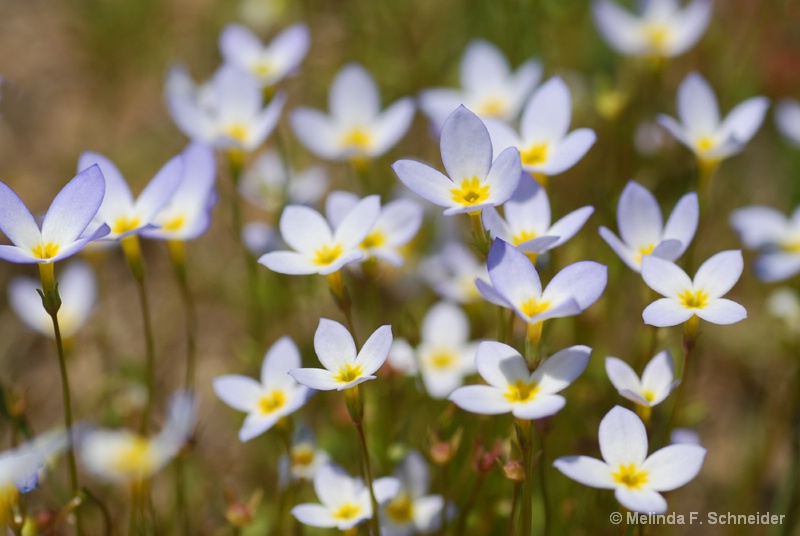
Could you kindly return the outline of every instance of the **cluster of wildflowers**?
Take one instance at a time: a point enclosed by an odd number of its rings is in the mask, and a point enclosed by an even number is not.
[[[705,415],[689,414],[684,397],[698,353],[700,321],[727,326],[749,317],[734,290],[746,267],[740,250],[702,249],[713,218],[709,184],[724,159],[743,152],[765,121],[768,97],[750,97],[722,117],[713,88],[698,71],[660,78],[668,60],[695,46],[712,20],[712,0],[645,0],[635,15],[611,0],[594,0],[591,8],[598,31],[615,52],[638,58],[636,77],[657,79],[677,92],[677,119],[650,109],[651,126],[691,150],[697,187],[659,183],[662,173],[597,180],[592,206],[574,203],[571,181],[599,173],[582,162],[598,154],[614,163],[623,141],[605,137],[606,126],[587,120],[578,104],[588,99],[581,77],[563,72],[542,81],[543,64],[527,57],[515,69],[499,47],[485,40],[470,40],[461,56],[459,89],[441,86],[399,94],[379,88],[381,77],[347,56],[332,67],[326,106],[296,100],[287,79],[297,74],[317,37],[304,22],[286,27],[267,43],[242,23],[224,26],[217,42],[222,62],[207,82],[195,83],[184,66],[173,66],[166,76],[165,107],[189,143],[158,170],[137,197],[112,159],[89,150],[78,158],[78,173],[58,194],[39,221],[10,187],[0,181],[0,259],[20,264],[38,264],[40,281],[17,275],[7,285],[11,307],[28,327],[56,341],[65,429],[33,439],[25,408],[0,380],[0,416],[12,423],[11,449],[0,454],[0,529],[22,536],[35,518],[27,503],[51,457],[63,453],[70,485],[57,514],[37,528],[57,532],[64,523],[81,536],[98,520],[86,513],[93,504],[110,520],[101,488],[123,486],[131,534],[157,534],[160,511],[170,509],[169,530],[180,535],[210,532],[201,523],[225,523],[236,532],[300,533],[299,525],[377,536],[496,534],[554,533],[572,528],[558,517],[585,500],[568,494],[573,482],[611,491],[623,508],[637,513],[667,513],[665,493],[682,487],[700,475],[707,452],[693,429]],[[138,291],[145,357],[125,363],[110,358],[139,351],[137,344],[98,342],[108,374],[125,384],[126,397],[82,392],[75,404],[70,386],[84,348],[77,338],[94,309],[127,306],[103,302],[112,252],[105,251],[56,273],[54,265],[93,244],[119,245]],[[728,220],[746,248],[758,250],[754,273],[768,283],[800,274],[800,208],[789,217],[765,204],[737,208]],[[238,264],[223,247],[209,259],[223,269],[205,287],[227,295],[238,311],[230,316],[189,285],[192,263],[186,246],[227,216],[229,228],[218,226],[241,250]],[[165,244],[183,307],[182,315],[151,301],[162,270],[146,271],[145,259],[161,254],[147,240]],[[226,502],[224,516],[194,516],[200,478],[219,478]],[[786,98],[775,109],[776,126],[790,144],[800,144],[800,103]],[[436,162],[409,147],[417,107],[426,118]],[[792,325],[800,319],[798,295],[788,291],[769,300],[772,312]],[[250,332],[222,345],[207,345],[200,339],[221,333],[245,316]],[[604,119],[631,113],[623,90],[617,104],[596,105]],[[595,450],[579,435],[597,423],[600,460],[575,453]],[[229,461],[206,465],[206,444],[225,443]],[[231,482],[245,471],[250,499],[241,502]],[[154,506],[166,494],[160,480],[174,477],[174,503]],[[87,399],[110,401],[102,415],[88,415]],[[610,196],[617,196],[616,233],[609,228]],[[215,426],[215,412],[227,419],[239,412],[236,427]],[[180,323],[186,329],[180,342],[163,340]],[[633,321],[622,315],[631,303],[636,309]],[[217,184],[218,167],[230,184]],[[664,203],[674,206],[665,222]],[[183,369],[180,380],[166,370]]]

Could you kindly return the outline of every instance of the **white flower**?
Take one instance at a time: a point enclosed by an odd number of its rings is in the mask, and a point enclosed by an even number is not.
[[[742,251],[732,250],[718,253],[707,260],[699,267],[693,280],[679,267],[673,263],[653,256],[646,256],[642,263],[642,277],[648,286],[665,297],[657,300],[646,307],[643,313],[644,322],[658,327],[674,326],[683,323],[696,316],[711,323],[720,324],[730,324],[738,322],[748,317],[745,308],[733,301],[721,298],[737,283],[743,269]]]
[[[330,181],[325,169],[319,166],[313,166],[299,172],[295,172],[288,163],[283,162],[278,152],[274,150],[267,150],[260,154],[246,170],[240,184],[240,192],[248,201],[261,208],[268,211],[276,210],[287,204],[316,205],[324,194]]]
[[[421,109],[430,119],[436,132],[441,131],[446,119],[462,104],[483,118],[494,117],[508,121],[516,118],[522,105],[541,77],[542,67],[538,61],[528,60],[513,72],[506,57],[495,45],[483,40],[472,40],[463,54],[460,69],[460,78],[462,89],[435,88],[423,91],[419,98]]]
[[[786,139],[796,146],[800,146],[800,102],[794,99],[782,99],[776,106],[774,114],[776,126]]]
[[[767,298],[765,305],[766,309],[770,315],[783,321],[787,330],[793,333],[800,333],[800,300],[795,291],[787,287],[781,287],[771,292]]]
[[[282,213],[279,225],[283,241],[296,251],[280,251],[267,253],[258,259],[259,263],[276,272],[295,275],[308,274],[316,274],[329,275],[339,270],[346,264],[364,259],[364,252],[360,248],[373,226],[380,212],[379,196],[374,195],[361,199],[333,230],[324,217],[312,208],[299,205],[288,205]]]
[[[360,478],[352,478],[341,468],[332,464],[321,467],[314,478],[314,490],[321,504],[301,504],[294,507],[291,512],[297,520],[306,525],[327,528],[336,528],[343,531],[351,528],[363,521],[372,517],[373,513],[369,490]],[[385,477],[377,479],[373,482],[373,489],[377,502],[381,505],[396,495],[400,487],[400,483],[396,478]]]
[[[534,180],[523,177],[516,191],[504,206],[505,221],[493,207],[484,210],[482,214],[484,225],[494,238],[499,238],[515,246],[522,251],[528,253],[541,253],[564,244],[576,234],[594,211],[593,207],[583,207],[572,212],[551,226],[551,213],[549,200],[545,189]]]
[[[288,372],[297,382],[316,390],[344,390],[369,380],[376,379],[375,373],[385,362],[392,343],[391,325],[384,325],[377,329],[367,340],[358,353],[352,336],[346,328],[337,322],[326,319],[321,319],[314,338],[315,351],[324,369],[312,368],[296,368]]]
[[[134,199],[128,184],[114,163],[103,155],[86,151],[79,157],[78,170],[84,170],[97,163],[106,181],[105,195],[97,213],[97,220],[102,221],[110,227],[110,232],[102,239],[106,241],[117,241],[127,236],[140,233],[146,228],[155,226],[156,217],[178,188],[184,175],[185,160],[182,154],[172,158],[161,168],[142,191],[138,198]]]
[[[512,147],[507,148],[492,163],[493,153],[491,138],[483,122],[473,113],[461,105],[447,120],[442,131],[440,142],[442,160],[448,176],[422,163],[410,160],[399,160],[392,165],[395,172],[403,183],[412,191],[431,202],[445,208],[444,215],[463,213],[477,214],[484,208],[505,203],[512,195],[520,180],[521,168],[518,151]]]
[[[477,302],[481,301],[481,296],[475,285],[475,280],[479,278],[488,279],[488,273],[485,263],[479,262],[471,250],[460,242],[450,241],[442,245],[438,253],[425,259],[420,265],[418,271],[420,275],[433,289],[442,298],[464,304]]]
[[[670,435],[670,444],[685,444],[702,446],[699,436],[694,430],[686,428],[674,428]]]
[[[437,531],[440,526],[444,501],[441,495],[428,495],[430,477],[427,462],[417,450],[411,450],[395,470],[394,475],[400,482],[400,489],[396,496],[384,506],[380,514],[382,535],[391,536],[411,536],[418,533],[432,533]]]
[[[597,139],[593,130],[584,128],[568,133],[572,109],[570,90],[561,78],[556,76],[550,79],[534,91],[527,103],[522,114],[519,135],[503,121],[487,119],[486,124],[489,131],[496,154],[507,147],[515,147],[519,150],[523,171],[550,176],[559,174],[574,166],[586,153]]]
[[[755,272],[759,279],[766,282],[774,282],[787,279],[800,272],[800,207],[796,208],[789,218],[773,208],[762,206],[751,206],[734,211],[731,215],[730,222],[747,248],[761,250],[761,255],[756,259]]]
[[[250,152],[260,146],[277,125],[286,97],[284,93],[278,93],[264,108],[262,87],[257,80],[245,72],[230,65],[223,65],[215,74],[209,86],[200,89],[190,87],[191,82],[182,74],[171,74],[167,86],[167,99],[169,111],[178,127],[190,139],[207,143],[218,149],[236,149]]]
[[[126,430],[94,430],[87,433],[80,441],[80,452],[83,463],[89,471],[106,480],[123,483],[138,482],[151,477],[175,457],[188,439],[195,424],[196,414],[196,404],[191,394],[183,392],[173,396],[170,402],[168,420],[161,432],[156,436],[148,438]]]
[[[640,379],[629,365],[617,357],[607,357],[605,364],[607,374],[611,382],[622,396],[640,405],[652,407],[662,402],[678,384],[681,380],[674,380],[673,362],[668,351],[664,350],[656,355],[646,366]]]
[[[290,121],[296,136],[311,152],[325,159],[338,160],[379,157],[395,145],[409,128],[414,112],[414,105],[411,98],[400,99],[381,113],[380,95],[376,83],[368,71],[361,66],[353,63],[346,66],[338,73],[331,86],[329,97],[330,117],[317,110],[301,107],[292,111]]]
[[[558,458],[553,465],[568,477],[590,487],[615,490],[616,499],[626,508],[635,512],[660,514],[667,510],[667,502],[659,492],[671,491],[688,483],[699,473],[706,453],[705,449],[697,445],[683,444],[666,446],[647,457],[648,443],[647,432],[643,423],[633,412],[616,405],[601,421],[599,429],[599,443],[603,460],[582,456],[571,456]]]
[[[646,0],[642,3],[643,8],[639,17],[624,10],[611,0],[598,0],[593,5],[593,13],[599,30],[610,46],[620,53],[627,55],[665,57],[672,57],[681,54],[690,48],[699,40],[709,23],[712,7],[712,0],[694,0],[682,9],[678,0]]]
[[[277,248],[281,241],[277,236],[273,227],[263,222],[256,221],[245,224],[242,230],[242,241],[247,248],[254,256],[259,257],[268,252]]]
[[[95,305],[97,296],[96,280],[93,272],[84,262],[76,261],[68,265],[60,275],[58,288],[62,304],[57,314],[62,337],[67,339],[75,335],[85,322]],[[53,324],[52,319],[42,306],[42,300],[36,289],[41,287],[41,281],[21,276],[10,280],[8,291],[11,307],[27,326],[45,336],[54,337]]]
[[[422,223],[423,215],[423,210],[421,206],[413,201],[406,199],[399,199],[390,202],[383,206],[369,233],[360,245],[365,255],[364,259],[377,258],[385,261],[395,266],[402,266],[404,259],[400,249],[411,241],[417,233]],[[360,200],[357,195],[343,191],[336,191],[329,194],[326,204],[326,215],[333,226],[337,227],[352,210]]]
[[[707,81],[697,72],[688,74],[678,90],[677,103],[677,112],[681,123],[669,116],[659,115],[658,120],[675,138],[695,153],[699,161],[716,162],[740,152],[748,141],[753,137],[763,121],[769,102],[765,97],[753,97],[739,104],[721,121],[716,97]]]
[[[217,200],[215,187],[216,173],[216,163],[214,153],[210,146],[195,141],[189,145],[182,154],[184,158],[183,174],[178,186],[165,205],[157,212],[152,221],[155,227],[143,229],[141,234],[146,238],[164,240],[178,240],[183,241],[195,239],[206,232],[211,222],[211,212]]]
[[[660,208],[656,199],[648,190],[634,181],[630,181],[621,194],[617,209],[617,223],[621,239],[607,228],[601,225],[599,232],[602,237],[628,266],[636,272],[640,272],[642,260],[645,256],[651,255],[672,261],[677,260],[686,250],[695,234],[699,217],[699,205],[696,193],[685,194],[677,203],[665,226]]]
[[[310,34],[308,28],[305,24],[296,24],[286,29],[274,38],[269,45],[264,45],[255,34],[246,27],[236,24],[230,24],[223,29],[220,36],[219,45],[220,51],[224,61],[237,67],[242,70],[247,72],[259,81],[262,86],[267,87],[275,84],[292,72],[297,68],[307,53],[310,45]]]
[[[421,341],[412,355],[416,354],[415,365],[411,370],[416,374],[416,368],[420,371],[426,390],[431,397],[438,399],[444,398],[462,384],[465,376],[475,371],[475,351],[478,344],[469,342],[470,328],[468,318],[458,306],[447,302],[439,302],[429,309],[422,321],[421,330]],[[402,346],[399,354],[403,356]],[[399,350],[395,347],[395,353]]]
[[[248,414],[239,433],[239,438],[243,443],[267,431],[281,418],[291,414],[304,405],[311,394],[307,386],[299,385],[287,372],[301,366],[301,359],[299,351],[293,341],[288,337],[281,337],[266,353],[262,364],[260,382],[242,375],[226,375],[215,378],[213,382],[214,391],[221,400],[233,408]]]
[[[544,290],[535,267],[522,252],[498,238],[490,250],[487,261],[489,276],[491,285],[480,279],[476,280],[477,288],[488,302],[513,309],[519,317],[529,324],[534,324],[549,319],[577,315],[596,301],[600,296],[605,288],[607,280],[607,268],[595,262],[589,261],[581,261],[568,266],[556,274]]]
[[[458,388],[448,398],[461,408],[474,413],[490,415],[512,413],[516,418],[529,420],[538,419],[553,415],[565,406],[566,400],[558,393],[570,385],[584,370],[588,365],[591,349],[585,346],[573,346],[560,351],[546,360],[534,371],[530,372],[526,360],[513,348],[500,342],[486,341],[479,345],[475,359],[478,372],[488,385],[471,385]]]
[[[330,458],[327,452],[317,446],[313,432],[306,426],[301,424],[294,435],[289,455],[285,454],[280,457],[278,464],[279,480],[281,484],[280,488],[285,488],[290,479],[294,481],[306,480],[312,482],[319,469],[329,463]]]

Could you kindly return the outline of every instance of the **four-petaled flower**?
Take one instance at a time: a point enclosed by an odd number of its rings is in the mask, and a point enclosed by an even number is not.
[[[593,130],[586,128],[579,129],[568,133],[572,110],[571,95],[569,89],[562,79],[556,75],[534,91],[523,110],[519,135],[506,123],[496,119],[487,119],[486,123],[496,152],[511,146],[516,147],[519,151],[523,171],[541,176],[550,176],[560,174],[573,166],[585,155],[597,139]]]
[[[26,264],[50,264],[68,257],[78,252],[89,242],[108,234],[108,227],[101,225],[90,225],[101,207],[107,187],[101,168],[95,165],[81,170],[59,193],[54,199],[44,218],[40,228],[32,214],[18,196],[4,183],[0,182],[0,229],[12,243],[12,245],[0,245],[0,258],[10,262]]]
[[[445,506],[444,501],[441,495],[428,495],[429,481],[429,472],[427,462],[417,450],[410,450],[395,470],[394,477],[398,479],[401,485],[399,490],[395,497],[385,505],[380,514],[382,534],[389,536],[411,536],[418,533],[433,533],[439,530],[442,518],[442,510]]]
[[[332,464],[320,467],[314,478],[314,490],[321,504],[306,503],[295,506],[291,511],[292,515],[303,524],[316,527],[335,528],[345,531],[372,517],[373,513],[369,490],[360,478],[352,478],[341,468]],[[375,480],[373,484],[374,495],[379,505],[384,504],[398,493],[401,483],[394,477],[383,477]]]
[[[340,71],[334,80],[330,90],[329,99],[330,117],[317,110],[302,107],[292,111],[290,119],[295,135],[310,151],[323,158],[331,160],[377,158],[395,145],[409,128],[414,112],[414,105],[411,98],[400,99],[381,113],[380,95],[374,80],[368,71],[358,64],[349,64]]]
[[[570,385],[585,369],[589,361],[591,349],[585,346],[573,346],[555,353],[531,373],[524,357],[512,347],[499,342],[485,341],[479,345],[475,359],[478,372],[488,385],[471,385],[458,388],[448,398],[461,408],[474,413],[490,415],[510,413],[518,419],[533,420],[553,415],[562,409],[567,401],[563,396],[556,394]]]
[[[681,124],[673,118],[663,114],[658,116],[658,121],[679,141],[695,153],[699,161],[709,163],[718,162],[741,151],[745,144],[753,137],[763,121],[769,103],[766,97],[753,97],[739,104],[721,121],[717,101],[712,89],[706,80],[699,74],[695,72],[689,74],[680,85],[677,97],[677,111]]]
[[[664,447],[647,457],[648,443],[647,432],[643,423],[633,412],[616,405],[602,420],[599,427],[599,444],[603,461],[585,456],[570,456],[558,458],[553,465],[568,477],[590,487],[615,490],[616,499],[626,508],[635,512],[660,514],[667,510],[667,502],[659,492],[671,491],[691,481],[700,471],[706,452],[702,446],[688,444],[677,444]]]
[[[789,219],[777,210],[766,206],[750,206],[735,211],[731,214],[730,222],[739,235],[745,247],[752,249],[759,249],[762,253],[755,262],[755,271],[760,280],[774,282],[790,278],[800,271],[800,207],[795,208]]]
[[[642,406],[652,407],[662,402],[678,384],[681,380],[674,380],[673,362],[668,351],[664,350],[656,355],[646,366],[640,379],[629,365],[620,359],[610,356],[606,358],[605,366],[607,374],[611,382],[622,396]]]
[[[505,203],[511,196],[518,185],[521,173],[519,154],[516,148],[508,147],[492,162],[493,152],[491,139],[484,123],[473,113],[461,105],[447,120],[443,129],[440,142],[442,160],[449,177],[422,163],[410,160],[400,160],[391,165],[400,179],[409,189],[435,204],[446,208],[444,215],[464,213],[477,214],[484,208]]]
[[[305,24],[296,24],[279,33],[266,47],[254,33],[244,26],[237,24],[228,24],[220,35],[219,46],[224,62],[233,65],[253,76],[264,87],[269,87],[277,83],[297,68],[307,53],[310,45],[310,34],[308,28]]]
[[[288,373],[299,383],[317,390],[345,390],[369,380],[376,379],[373,374],[382,366],[388,355],[393,339],[390,325],[381,326],[370,336],[358,352],[351,334],[346,328],[337,322],[322,318],[315,333],[314,344],[316,353],[324,369],[314,368],[295,368]]]
[[[629,13],[610,0],[599,0],[593,4],[593,10],[598,29],[609,45],[618,52],[626,55],[660,57],[672,57],[681,54],[690,48],[699,40],[709,23],[712,7],[712,0],[695,0],[682,9],[676,0],[645,0],[640,17]]]
[[[430,119],[436,132],[441,130],[447,118],[462,104],[483,118],[493,117],[508,121],[515,119],[525,100],[541,78],[542,66],[537,60],[528,60],[512,72],[508,60],[496,46],[484,40],[477,39],[470,42],[462,58],[460,68],[460,78],[462,89],[438,88],[424,90],[419,97],[421,109]]]
[[[267,253],[258,259],[259,263],[276,272],[295,275],[310,274],[328,275],[338,271],[346,264],[362,260],[366,254],[360,247],[368,235],[378,217],[380,210],[379,196],[373,195],[360,200],[332,231],[328,221],[314,209],[299,205],[286,206],[281,216],[279,225],[282,238],[294,251],[279,251]]]
[[[499,238],[513,245],[525,253],[536,254],[544,252],[564,244],[576,234],[594,211],[593,207],[585,206],[572,212],[551,225],[551,213],[549,200],[545,189],[535,181],[523,178],[514,194],[504,206],[505,219],[504,220],[493,206],[483,211],[482,216],[485,227],[489,230],[493,238]]]
[[[656,199],[648,190],[634,181],[630,181],[621,194],[617,209],[617,223],[621,239],[606,227],[601,226],[599,232],[602,237],[617,254],[631,269],[640,272],[643,258],[650,255],[672,261],[677,260],[686,250],[695,234],[699,217],[699,205],[696,193],[689,193],[680,198],[665,226],[660,208]]]
[[[653,256],[646,257],[642,264],[642,277],[648,286],[665,297],[657,300],[646,307],[643,313],[643,322],[659,327],[665,327],[681,324],[695,317],[717,324],[732,324],[747,318],[747,313],[744,307],[733,301],[722,298],[738,280],[743,270],[743,260],[741,251],[732,250],[721,252],[709,258],[698,269],[693,280],[676,264]]]
[[[242,375],[228,375],[217,377],[213,382],[214,391],[221,400],[233,408],[248,413],[239,434],[240,441],[245,442],[267,431],[283,417],[291,414],[304,405],[311,394],[310,388],[298,384],[287,372],[301,366],[300,352],[290,337],[286,336],[275,342],[267,352],[262,363],[260,382]]]

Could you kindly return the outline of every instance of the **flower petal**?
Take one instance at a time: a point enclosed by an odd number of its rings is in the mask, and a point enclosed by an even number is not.
[[[435,304],[430,308],[423,319],[421,329],[421,338],[426,343],[445,346],[455,346],[465,343],[469,337],[470,328],[468,318],[461,308],[454,304],[442,301]]]
[[[296,384],[288,375],[288,371],[302,366],[300,353],[296,345],[289,336],[283,336],[276,341],[270,348],[265,355],[262,364],[260,380],[263,387],[287,387]]]
[[[44,218],[41,235],[44,243],[50,242],[60,245],[64,245],[74,241],[81,235],[97,213],[105,194],[105,180],[98,165],[94,165],[77,174],[59,193],[55,198]]]
[[[607,281],[607,266],[591,261],[580,261],[566,267],[556,274],[542,293],[542,300],[551,301],[556,305],[572,299],[576,301],[582,311],[594,303],[604,291]]]
[[[226,375],[215,378],[212,383],[213,387],[216,394],[223,402],[231,407],[240,411],[249,412],[254,410],[262,393],[262,387],[258,382],[251,378],[239,375]]]
[[[325,245],[329,245],[333,240],[333,235],[325,218],[314,209],[301,205],[290,205],[285,207],[281,216],[279,224],[282,239],[294,250],[308,254]]]
[[[463,410],[478,414],[489,415],[495,415],[507,413],[512,411],[513,406],[498,389],[489,386],[481,385],[472,385],[458,388],[449,395],[448,399],[454,403]]]
[[[726,139],[730,137],[743,144],[749,141],[755,134],[761,125],[763,121],[769,106],[769,100],[765,97],[754,97],[744,101],[735,107],[726,117],[719,128],[719,134],[722,139]]]
[[[672,359],[667,349],[658,353],[646,366],[642,374],[641,385],[643,390],[647,390],[652,392],[654,397],[651,401],[651,405],[656,405],[665,399],[671,391],[674,385],[674,371]]]
[[[588,219],[594,213],[594,208],[590,206],[586,206],[578,209],[570,213],[559,220],[549,229],[548,234],[559,237],[558,241],[548,247],[554,248],[563,244],[573,237],[582,227]]]
[[[743,270],[743,258],[740,250],[730,250],[717,253],[704,262],[696,272],[693,283],[695,289],[701,289],[708,293],[711,299],[718,298],[729,292],[739,279]]]
[[[291,111],[289,118],[292,129],[295,135],[306,148],[319,157],[330,160],[341,158],[344,154],[338,140],[339,134],[337,129],[328,116],[319,111],[304,107],[300,107]]]
[[[11,188],[0,181],[0,229],[9,239],[12,243],[24,248],[29,252],[34,247],[40,244],[42,237],[40,230],[34,218],[23,202]],[[2,257],[8,260],[10,258]]]
[[[716,97],[710,85],[699,73],[692,72],[684,80],[679,87],[677,99],[677,109],[679,119],[690,133],[694,135],[707,135],[717,130],[719,122],[719,111]]]
[[[566,403],[566,399],[562,395],[545,394],[536,396],[534,399],[522,404],[513,404],[512,411],[513,416],[519,419],[534,420],[554,415],[564,407]]]
[[[757,259],[754,267],[756,275],[761,281],[768,282],[775,282],[787,279],[797,274],[800,270],[800,256],[796,253],[769,253],[763,255]]]
[[[746,248],[756,248],[777,243],[785,234],[790,225],[789,221],[786,216],[776,209],[765,206],[751,206],[734,211],[730,217],[730,224],[738,233]]]
[[[403,184],[413,192],[427,200],[439,206],[446,207],[454,206],[453,196],[451,191],[454,187],[454,183],[438,171],[422,163],[410,160],[400,160],[391,165],[393,169]]]
[[[487,261],[490,280],[498,294],[510,303],[517,307],[528,299],[540,299],[542,295],[541,283],[537,272],[534,266],[525,254],[502,240],[496,239],[490,250]]]
[[[240,68],[245,69],[248,64],[258,58],[263,48],[261,41],[247,28],[239,24],[228,24],[221,33],[219,39],[219,45],[220,53],[225,63],[231,63],[236,65]]]
[[[532,375],[532,380],[536,381],[542,393],[551,394],[559,392],[569,386],[586,368],[589,362],[591,351],[590,347],[577,345],[562,350],[556,353],[543,362]]]
[[[374,139],[372,147],[370,151],[370,156],[376,157],[381,155],[398,143],[408,130],[413,119],[415,110],[412,98],[404,98],[394,103],[381,113],[374,121],[372,125]]]
[[[476,177],[482,182],[487,176],[492,164],[492,146],[488,131],[483,123],[477,116],[462,105],[451,114],[444,125],[440,141],[442,161],[449,176],[455,184],[460,184],[461,180]]]
[[[682,292],[692,288],[692,282],[688,275],[679,267],[672,262],[650,255],[642,257],[641,274],[646,284],[652,289],[664,296],[675,298]]]
[[[525,144],[540,143],[554,143],[559,141],[566,135],[570,125],[572,108],[570,91],[565,82],[559,76],[554,76],[541,85],[533,94],[524,109],[520,123],[521,137]]]
[[[371,375],[381,367],[385,362],[392,344],[393,337],[390,325],[383,325],[373,332],[364,344],[357,356],[356,361],[362,365],[364,375]]]
[[[658,327],[668,327],[684,323],[697,313],[700,310],[690,309],[680,304],[676,298],[661,298],[650,304],[645,308],[642,315],[644,323]]]
[[[503,343],[492,341],[483,341],[478,346],[475,356],[476,368],[483,379],[491,386],[501,391],[507,390],[509,384],[514,384],[518,380],[527,381],[531,378],[525,359],[512,347]]]
[[[299,368],[289,371],[289,375],[298,383],[313,389],[321,391],[339,390],[343,384],[334,379],[334,374],[326,369],[312,368]]]
[[[274,272],[291,275],[306,275],[320,273],[320,267],[309,259],[308,256],[291,251],[278,251],[266,253],[256,261]]]
[[[484,184],[490,186],[490,203],[496,206],[504,203],[509,200],[517,188],[521,178],[522,171],[518,149],[510,147],[503,151],[493,163]]]
[[[380,213],[380,197],[377,195],[372,195],[361,199],[343,219],[334,232],[334,240],[343,245],[345,249],[350,249],[358,247],[368,235],[372,229]]]
[[[566,476],[586,486],[603,489],[613,489],[617,486],[613,479],[611,467],[603,461],[593,458],[585,456],[568,456],[557,458],[552,465]]]
[[[371,74],[362,66],[356,63],[349,63],[339,71],[332,83],[329,95],[329,108],[331,115],[338,119],[341,123],[349,125],[361,125],[370,123],[380,112],[380,97],[376,83]]]
[[[697,228],[699,217],[699,205],[698,198],[696,193],[690,193],[681,197],[665,225],[662,236],[662,240],[667,240],[671,239],[678,240],[681,244],[680,252],[676,257],[666,260],[674,260],[681,256],[691,242],[695,234]]]
[[[301,504],[293,507],[291,513],[299,522],[309,526],[325,528],[332,528],[337,527],[338,522],[329,509],[321,504],[307,503],[309,504]]]
[[[574,166],[589,150],[596,141],[596,134],[592,129],[584,128],[580,128],[570,133],[559,143],[552,148],[552,153],[542,165],[536,166],[536,170],[549,176],[556,175],[561,173]]]
[[[614,251],[626,265],[638,273],[641,269],[635,258],[634,254],[629,247],[612,232],[607,228],[602,225],[599,229],[599,234]]]
[[[475,39],[470,42],[463,55],[460,67],[461,84],[467,91],[481,92],[489,85],[496,85],[502,83],[509,75],[510,67],[504,54],[493,44],[481,39]]]
[[[649,456],[642,466],[642,470],[648,472],[648,486],[657,491],[671,491],[686,484],[697,476],[702,466],[706,453],[706,449],[698,445],[679,444],[668,446],[658,450]]]
[[[354,363],[357,357],[356,347],[352,335],[341,323],[322,318],[315,333],[314,340],[314,347],[321,364],[328,370],[336,373],[341,366]]]
[[[695,313],[698,317],[709,322],[721,325],[726,325],[736,323],[747,318],[747,311],[742,305],[727,299],[715,299],[704,308],[696,310]]]
[[[654,196],[644,187],[633,181],[629,181],[620,197],[617,212],[617,219],[620,236],[627,245],[635,250],[657,245],[661,240],[663,225],[662,213]]]
[[[629,390],[636,392],[640,390],[641,384],[638,376],[630,366],[619,358],[608,356],[605,361],[605,369],[608,377],[612,384],[618,391]]]
[[[621,464],[627,465],[632,463],[638,465],[642,464],[647,456],[648,442],[646,429],[640,418],[634,413],[620,406],[614,406],[601,421],[598,434],[600,450],[604,460],[612,467],[616,467]]]
[[[142,224],[151,223],[160,209],[169,202],[171,197],[180,185],[184,172],[184,155],[180,154],[169,160],[156,174],[143,190],[135,202],[135,211],[141,220]]]
[[[666,512],[667,508],[667,502],[659,493],[651,489],[646,488],[640,489],[633,489],[621,486],[615,490],[615,496],[621,505],[630,510],[635,512],[661,514]]]
[[[549,200],[546,190],[540,186],[538,182],[524,175],[520,180],[518,186],[513,195],[504,206],[505,214],[509,227],[514,231],[518,232],[523,230],[532,231],[537,235],[550,234],[561,236],[549,231],[551,220],[551,212]]]

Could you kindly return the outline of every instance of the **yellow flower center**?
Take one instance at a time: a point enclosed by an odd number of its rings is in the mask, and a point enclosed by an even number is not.
[[[354,127],[343,135],[340,142],[344,148],[366,150],[370,148],[373,142],[372,137],[368,131],[358,127]]]
[[[162,224],[162,229],[166,231],[176,231],[183,227],[185,223],[186,219],[185,215],[181,214],[169,219]]]
[[[668,44],[672,37],[670,28],[660,24],[651,24],[644,28],[645,39],[654,52],[662,52],[666,49]]]
[[[514,384],[509,384],[507,392],[504,395],[507,400],[513,403],[518,403],[527,402],[534,399],[540,390],[539,385],[535,382],[527,382],[519,378]]]
[[[484,99],[475,106],[475,113],[478,115],[488,117],[502,117],[506,115],[508,111],[508,100],[501,96],[491,96]]]
[[[651,245],[644,246],[639,249],[636,255],[636,261],[638,265],[641,265],[644,256],[650,255],[655,249],[655,244],[649,244]]]
[[[359,364],[354,364],[348,363],[342,366],[334,377],[334,380],[340,383],[349,383],[355,380],[361,376],[363,372],[363,367]]]
[[[360,506],[352,503],[345,503],[338,508],[332,515],[335,519],[346,520],[350,520],[354,519],[360,515],[362,510]]]
[[[644,390],[641,394],[644,399],[648,402],[652,403],[655,398],[655,394],[653,390]]]
[[[291,448],[291,465],[294,466],[308,467],[314,461],[314,450],[313,446],[306,444],[300,444]]]
[[[315,251],[315,253],[312,262],[319,266],[326,266],[331,264],[339,258],[343,251],[343,247],[339,244],[332,245],[334,246],[325,245]]]
[[[263,395],[258,402],[258,408],[262,415],[267,415],[283,407],[286,403],[286,395],[284,391],[275,389]]]
[[[694,291],[687,289],[678,296],[681,305],[689,309],[701,309],[707,307],[709,298],[708,293],[701,289]]]
[[[702,136],[697,139],[695,143],[698,151],[704,153],[709,151],[716,147],[717,143],[713,137],[707,136]]]
[[[59,246],[51,242],[46,243],[48,244],[39,244],[33,247],[32,252],[36,258],[45,260],[50,259],[57,255],[59,250]]]
[[[450,189],[452,200],[463,206],[473,206],[485,202],[489,197],[490,188],[489,185],[482,185],[477,177],[473,177],[469,179],[462,179],[460,187]]]
[[[526,166],[533,166],[541,164],[547,160],[548,150],[548,144],[546,143],[535,144],[520,153],[522,164]]]
[[[111,465],[112,470],[127,477],[136,479],[144,477],[152,473],[155,469],[156,465],[151,447],[151,442],[145,437],[137,436],[132,438],[124,445],[120,447]]]
[[[237,123],[227,126],[224,130],[224,134],[233,139],[243,144],[248,139],[249,135],[249,130],[246,125]]]
[[[257,77],[263,77],[267,76],[271,74],[275,71],[275,66],[273,62],[269,60],[260,60],[251,66],[251,72]]]
[[[516,246],[522,243],[535,238],[538,236],[536,232],[528,230],[523,230],[518,233],[512,237],[512,242],[514,246]]]
[[[410,523],[414,518],[414,506],[410,497],[405,493],[400,493],[397,497],[387,504],[385,511],[388,517],[395,523],[399,525]]]
[[[112,233],[118,234],[122,234],[136,229],[140,226],[140,221],[138,217],[133,217],[123,216],[116,219],[111,227]]]
[[[526,316],[531,317],[546,311],[550,308],[550,302],[538,300],[533,297],[525,302],[521,305],[520,309]]]
[[[386,243],[386,236],[380,231],[372,231],[364,240],[360,245],[361,249],[367,249],[380,247]]]
[[[435,369],[446,369],[452,367],[456,361],[456,359],[452,352],[444,351],[438,351],[431,355],[428,359],[430,366]]]
[[[783,251],[790,253],[800,253],[800,240],[796,240],[783,243],[780,246]]]
[[[632,463],[626,466],[621,464],[616,472],[612,474],[614,481],[628,488],[637,490],[643,488],[641,487],[648,482],[648,474],[649,473],[636,467],[636,464]]]

